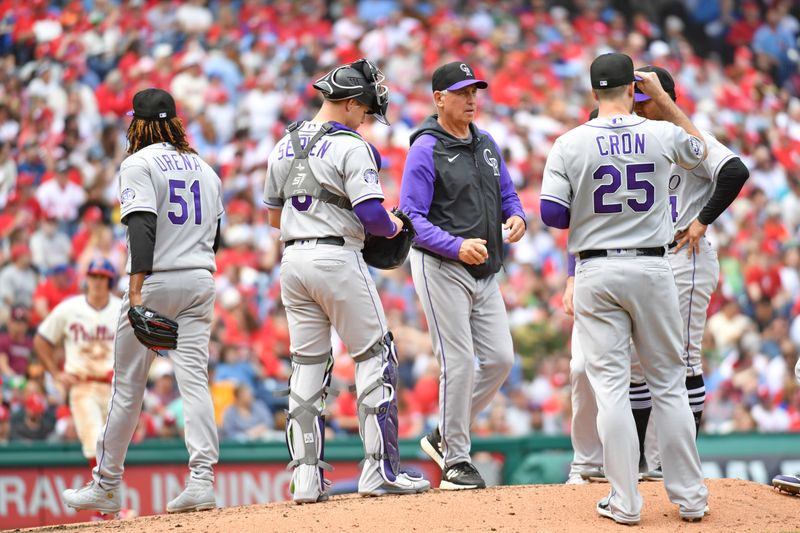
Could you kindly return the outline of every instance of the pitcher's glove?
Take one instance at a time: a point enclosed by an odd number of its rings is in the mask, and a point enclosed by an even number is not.
[[[172,350],[177,348],[178,330],[178,323],[172,319],[168,318],[153,310],[141,305],[131,307],[127,314],[130,323],[138,340],[149,349],[157,351],[162,350]]]
[[[408,254],[416,232],[408,215],[397,208],[393,208],[392,213],[403,222],[403,228],[400,233],[391,239],[384,237],[371,235],[367,236],[362,252],[365,262],[369,265],[379,269],[395,269],[403,264]]]

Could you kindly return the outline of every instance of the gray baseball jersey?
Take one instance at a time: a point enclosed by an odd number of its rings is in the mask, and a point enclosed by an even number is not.
[[[688,408],[684,366],[680,358],[681,330],[677,288],[666,256],[641,256],[636,249],[663,247],[673,240],[674,231],[669,209],[669,170],[674,162],[693,169],[704,159],[702,142],[671,123],[647,120],[634,115],[597,118],[566,133],[557,140],[546,161],[541,197],[570,208],[569,250],[573,253],[588,250],[605,250],[604,255],[578,261],[575,279],[575,336],[585,358],[586,374],[597,399],[597,430],[603,446],[603,462],[612,490],[608,505],[616,520],[638,522],[643,501],[638,490],[638,440],[628,398],[631,362],[629,342],[633,337],[653,398],[655,416],[672,430],[658,433],[660,447],[663,451],[664,483],[671,501],[679,505],[682,516],[702,515],[708,496],[694,439],[694,422]],[[647,291],[630,289],[647,286]]]
[[[707,148],[707,158],[693,170],[687,170],[677,165],[673,165],[670,172],[669,189],[670,212],[676,231],[685,230],[698,215],[709,199],[713,192],[719,172],[728,161],[736,156],[733,152],[722,144],[710,133],[704,131],[702,132]]]
[[[680,312],[683,330],[682,356],[689,376],[702,375],[702,359],[700,351],[709,301],[718,283],[719,267],[716,252],[706,238],[700,242],[700,252],[688,258],[685,249],[668,255],[678,289]],[[670,173],[670,213],[678,231],[687,228],[698,215],[712,194],[721,168],[736,155],[707,132],[702,131],[708,153],[706,160],[693,170],[687,170],[673,164]],[[593,391],[586,378],[584,358],[577,335],[573,332],[571,371],[573,418],[571,436],[575,453],[569,474],[578,476],[583,469],[602,465],[602,446],[594,424],[597,412]],[[646,451],[649,464],[655,467],[660,464],[660,458],[654,441],[655,433],[648,428]],[[635,349],[632,354],[631,383],[641,383],[646,380]],[[702,410],[704,401],[704,389],[689,391],[692,411]]]
[[[121,217],[140,211],[154,213],[157,221],[152,273],[146,277],[142,289],[142,304],[177,320],[180,327],[177,349],[160,353],[171,360],[182,399],[186,422],[185,437],[192,479],[214,482],[214,466],[219,456],[218,436],[208,384],[208,350],[216,289],[212,273],[216,270],[213,246],[218,220],[223,213],[221,183],[216,173],[196,154],[180,154],[171,144],[159,143],[141,149],[124,160],[120,170]],[[136,426],[151,363],[156,355],[137,340],[126,316],[131,304],[127,290],[123,297],[114,350],[114,376],[107,423],[97,442],[97,465],[93,472],[94,480],[106,489],[116,489],[121,483],[125,455]]]
[[[322,138],[314,145],[307,160],[316,178],[324,188],[335,194],[349,198],[353,206],[370,198],[384,199],[379,181],[376,161],[370,147],[361,137],[347,130],[336,130]],[[292,209],[283,209],[281,216],[281,237],[283,241],[298,239],[331,236],[341,236],[359,241],[365,238],[363,225],[352,211],[343,209],[324,202],[314,201],[309,197],[303,198],[297,197],[291,200]],[[276,145],[268,158],[268,172],[263,202],[270,208],[284,208],[283,188],[294,156],[290,137],[287,133]],[[306,143],[321,127],[322,123],[308,121],[298,129],[301,144],[304,148]]]
[[[673,162],[694,169],[702,160],[702,143],[689,135],[682,129],[668,122],[648,120],[634,115],[596,118],[566,133],[556,141],[547,158],[540,197],[569,207],[571,213],[568,250],[573,254],[583,250],[664,246],[673,240],[672,222],[667,207],[669,202],[667,184]]]
[[[153,272],[201,268],[214,272],[216,268],[213,246],[218,220],[223,214],[221,182],[215,171],[196,154],[181,154],[169,143],[157,143],[144,148],[126,158],[120,166],[120,215],[123,220],[131,212],[142,211],[156,214],[158,219],[154,253]],[[126,267],[130,274],[130,256]]]

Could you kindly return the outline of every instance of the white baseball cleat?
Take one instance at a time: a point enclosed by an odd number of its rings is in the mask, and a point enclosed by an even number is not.
[[[606,497],[597,502],[596,510],[599,515],[609,518],[620,524],[629,525],[635,525],[640,522],[640,518],[635,518],[627,519],[614,514],[610,504],[610,497]]]
[[[121,508],[121,500],[118,488],[106,490],[102,488],[92,480],[83,487],[79,489],[68,489],[62,492],[62,498],[65,504],[70,507],[77,510],[94,510],[106,514],[115,514],[119,512]]]
[[[595,468],[591,468],[583,471],[579,474],[583,479],[592,482],[608,482],[603,467],[597,467]]]
[[[359,488],[359,495],[364,496],[379,496],[389,494],[413,494],[425,492],[430,489],[430,482],[421,476],[407,472],[400,472],[393,483],[385,480],[378,486],[371,488]]]
[[[209,481],[191,479],[187,484],[183,492],[174,499],[169,502],[166,509],[168,513],[175,513],[208,510],[216,508],[216,501],[214,492],[213,483]]]
[[[701,514],[681,514],[680,516],[683,521],[690,522],[700,522],[706,515],[710,514],[710,509],[708,505],[706,505]]]
[[[570,474],[565,484],[570,485],[580,485],[589,484],[590,482],[589,480],[582,477],[580,473],[577,472]]]

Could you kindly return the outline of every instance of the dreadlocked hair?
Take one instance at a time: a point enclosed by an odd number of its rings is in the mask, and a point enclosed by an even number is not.
[[[131,122],[127,132],[127,137],[129,145],[127,152],[132,154],[149,145],[161,142],[167,142],[174,146],[179,153],[198,153],[188,143],[185,130],[179,118],[175,117],[168,120],[146,120],[134,118]]]

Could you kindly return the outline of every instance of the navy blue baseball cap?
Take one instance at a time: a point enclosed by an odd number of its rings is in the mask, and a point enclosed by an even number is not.
[[[485,89],[489,86],[486,81],[475,78],[474,73],[470,66],[463,62],[455,61],[441,66],[434,71],[432,78],[432,89],[434,92],[448,90],[457,90],[470,85],[475,85],[480,89]]]

